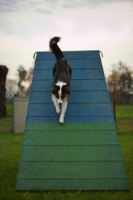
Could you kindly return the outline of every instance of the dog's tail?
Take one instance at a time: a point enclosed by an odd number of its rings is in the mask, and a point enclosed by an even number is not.
[[[63,58],[64,58],[64,56],[61,50],[57,44],[60,40],[62,38],[58,37],[53,37],[50,41],[49,43],[50,49],[54,55],[55,55],[57,60]]]

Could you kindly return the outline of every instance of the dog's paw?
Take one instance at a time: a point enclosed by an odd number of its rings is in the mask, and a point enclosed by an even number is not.
[[[60,117],[59,122],[61,124],[63,124],[64,123],[64,119]]]
[[[59,113],[60,113],[60,108],[56,108],[56,112]]]

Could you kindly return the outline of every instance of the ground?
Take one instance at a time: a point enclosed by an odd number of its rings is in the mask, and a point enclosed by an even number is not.
[[[12,105],[8,103],[7,108],[8,114],[7,118],[0,120],[0,199],[3,200],[42,200],[70,200],[88,200],[92,199],[103,200],[133,200],[133,161],[132,157],[133,153],[133,106],[129,105],[130,106],[116,106],[116,120],[118,131],[118,135],[119,139],[125,166],[129,183],[130,191],[126,192],[118,191],[120,192],[110,192],[106,191],[102,192],[98,191],[96,192],[92,191],[80,192],[82,191],[72,192],[68,191],[64,192],[58,191],[47,192],[43,191],[28,192],[19,192],[15,191],[16,179],[17,175],[20,156],[23,138],[23,134],[14,134],[10,133],[10,129],[12,124]]]

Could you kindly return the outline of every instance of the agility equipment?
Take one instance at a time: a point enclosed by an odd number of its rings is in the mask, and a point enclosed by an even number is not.
[[[99,190],[127,190],[129,189],[122,156],[119,143],[117,130],[109,95],[106,83],[100,56],[100,51],[83,51],[63,52],[73,70],[71,82],[71,93],[68,101],[68,105],[65,117],[65,123],[62,125],[59,124],[59,114],[56,113],[55,108],[51,100],[52,70],[55,63],[55,56],[50,53],[52,52],[37,52],[30,96],[29,101],[22,149],[16,186],[16,190]]]

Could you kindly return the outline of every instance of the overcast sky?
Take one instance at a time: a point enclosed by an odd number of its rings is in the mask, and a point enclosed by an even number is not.
[[[108,74],[113,63],[117,63],[121,60],[129,66],[133,68],[133,0],[37,0],[0,0],[0,64],[6,65],[9,69],[9,76],[12,77],[15,73],[17,68],[21,64],[27,69],[33,66],[33,54],[37,51],[49,51],[49,39],[54,36],[60,36],[62,39],[59,45],[63,51],[78,50],[101,50],[104,56],[102,59],[105,74]]]

